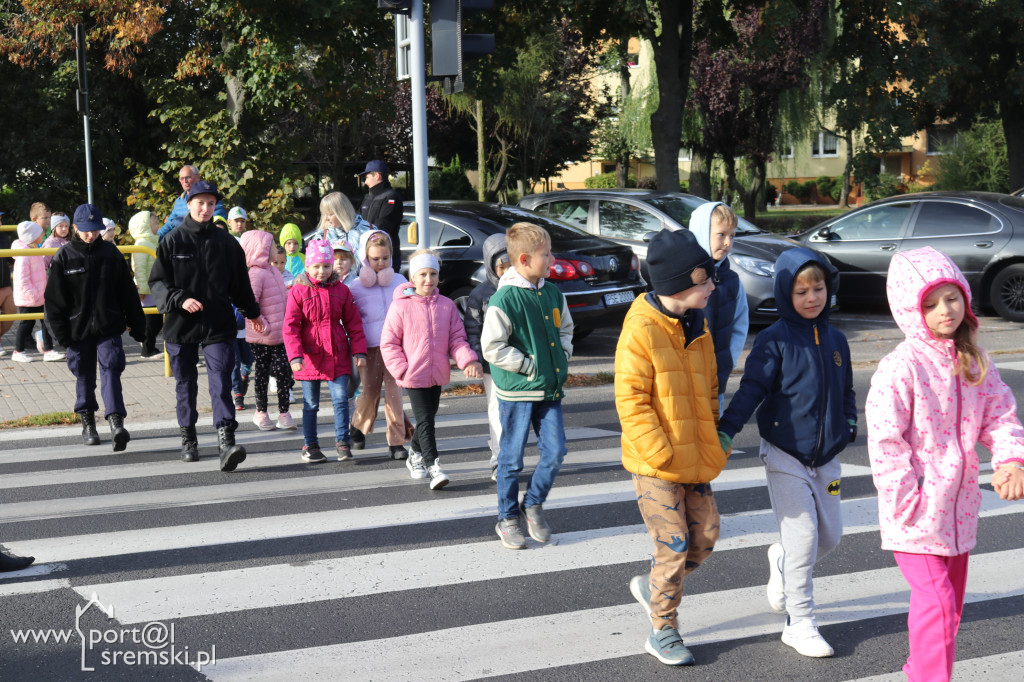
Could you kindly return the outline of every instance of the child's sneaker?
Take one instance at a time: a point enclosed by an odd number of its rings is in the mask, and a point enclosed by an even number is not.
[[[654,656],[663,663],[669,665],[690,665],[694,663],[694,657],[685,645],[677,630],[669,626],[665,626],[659,630],[653,630],[645,644],[646,651]]]
[[[423,462],[423,457],[421,453],[415,452],[411,453],[406,461],[406,466],[410,473],[411,478],[416,479],[422,479],[426,478],[428,474]]]
[[[278,390],[276,379],[275,377],[271,376],[268,381],[268,394],[277,394]]]
[[[342,441],[336,442],[336,448],[338,455],[338,461],[341,462],[351,460],[353,456],[351,450],[350,444]]]
[[[531,537],[538,542],[545,543],[549,542],[551,538],[551,533],[550,528],[543,515],[542,505],[534,505],[534,506],[523,508],[526,518],[528,531]]]
[[[495,528],[497,534],[503,546],[510,549],[524,549],[526,546],[525,539],[523,535],[520,522],[520,518],[518,516],[499,520]]]
[[[801,655],[815,658],[830,657],[834,655],[834,650],[820,634],[813,618],[811,619],[804,619],[795,624],[785,626],[781,638],[783,643],[793,648]]]
[[[649,618],[651,614],[650,600],[651,602],[651,592],[649,580],[649,575],[639,575],[632,578],[629,585],[631,594],[644,608]]]
[[[247,394],[250,382],[250,373],[240,373],[241,393],[243,397]]]
[[[767,553],[768,557],[770,574],[766,589],[766,593],[770,608],[774,611],[781,613],[785,612],[785,598],[782,567],[782,563],[784,556],[784,549],[780,543],[773,543],[768,549]]]
[[[439,459],[436,459],[434,463],[426,470],[430,479],[429,486],[431,490],[438,490],[446,486],[449,482],[449,477],[441,470]]]
[[[59,351],[53,350],[49,350],[51,351],[46,351],[43,355],[44,362],[55,362],[62,361],[66,359],[65,353]]]
[[[42,332],[41,330],[37,330],[32,333],[36,343],[37,351],[42,355],[45,351],[44,342]]]
[[[491,481],[496,483],[497,481],[497,465],[492,465],[491,469],[490,478]]]
[[[309,463],[318,463],[327,462],[326,458],[321,451],[318,445],[308,445],[303,447],[302,454],[302,460]]]
[[[2,343],[0,343],[0,357],[4,357],[5,356],[7,352]]]
[[[241,411],[245,409],[244,404],[244,399],[242,393],[233,393],[233,400],[236,411]]]
[[[293,430],[297,428],[297,427],[292,417],[289,412],[284,412],[279,414],[276,426],[278,429]]]
[[[275,426],[273,422],[270,418],[267,412],[255,411],[252,420],[260,431],[267,431],[274,430]]]
[[[14,351],[12,354],[11,359],[16,362],[27,363],[33,362],[35,358],[22,351]]]

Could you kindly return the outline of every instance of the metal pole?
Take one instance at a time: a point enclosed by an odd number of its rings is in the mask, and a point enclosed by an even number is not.
[[[94,204],[92,171],[91,166],[91,140],[89,122],[86,53],[85,27],[81,24],[77,24],[75,28],[76,46],[76,54],[79,84],[79,108],[83,118],[87,192],[88,203]]]
[[[430,243],[427,144],[426,113],[426,99],[425,90],[426,80],[423,0],[413,0],[410,18],[410,35],[411,43],[410,58],[411,108],[413,131],[413,160],[415,215],[418,228],[419,248],[426,248]]]

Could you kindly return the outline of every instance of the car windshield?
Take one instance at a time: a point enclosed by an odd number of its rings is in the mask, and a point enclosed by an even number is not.
[[[504,231],[517,222],[531,222],[544,228],[549,234],[553,242],[563,243],[569,241],[588,240],[594,238],[586,232],[567,224],[529,210],[509,206],[493,207],[483,206],[474,209],[473,214],[475,218],[483,222],[491,224]]]
[[[689,218],[693,211],[705,201],[696,197],[690,198],[675,196],[659,196],[644,199],[645,203],[652,205],[668,215],[679,224],[689,227]],[[751,235],[763,232],[758,228],[741,217],[738,219],[737,236]]]

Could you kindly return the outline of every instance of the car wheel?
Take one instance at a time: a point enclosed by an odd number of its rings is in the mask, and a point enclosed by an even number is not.
[[[992,281],[990,292],[991,303],[997,313],[1006,320],[1014,322],[1024,322],[1024,264],[1015,264],[1007,267],[997,273]]]
[[[473,287],[465,286],[453,290],[448,296],[455,304],[455,305],[464,321],[466,317],[466,310],[468,303],[468,299],[473,290]]]

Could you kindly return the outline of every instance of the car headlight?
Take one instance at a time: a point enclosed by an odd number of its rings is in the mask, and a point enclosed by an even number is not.
[[[749,256],[730,254],[730,260],[744,270],[752,274],[771,278],[774,277],[775,266],[775,262]]]

